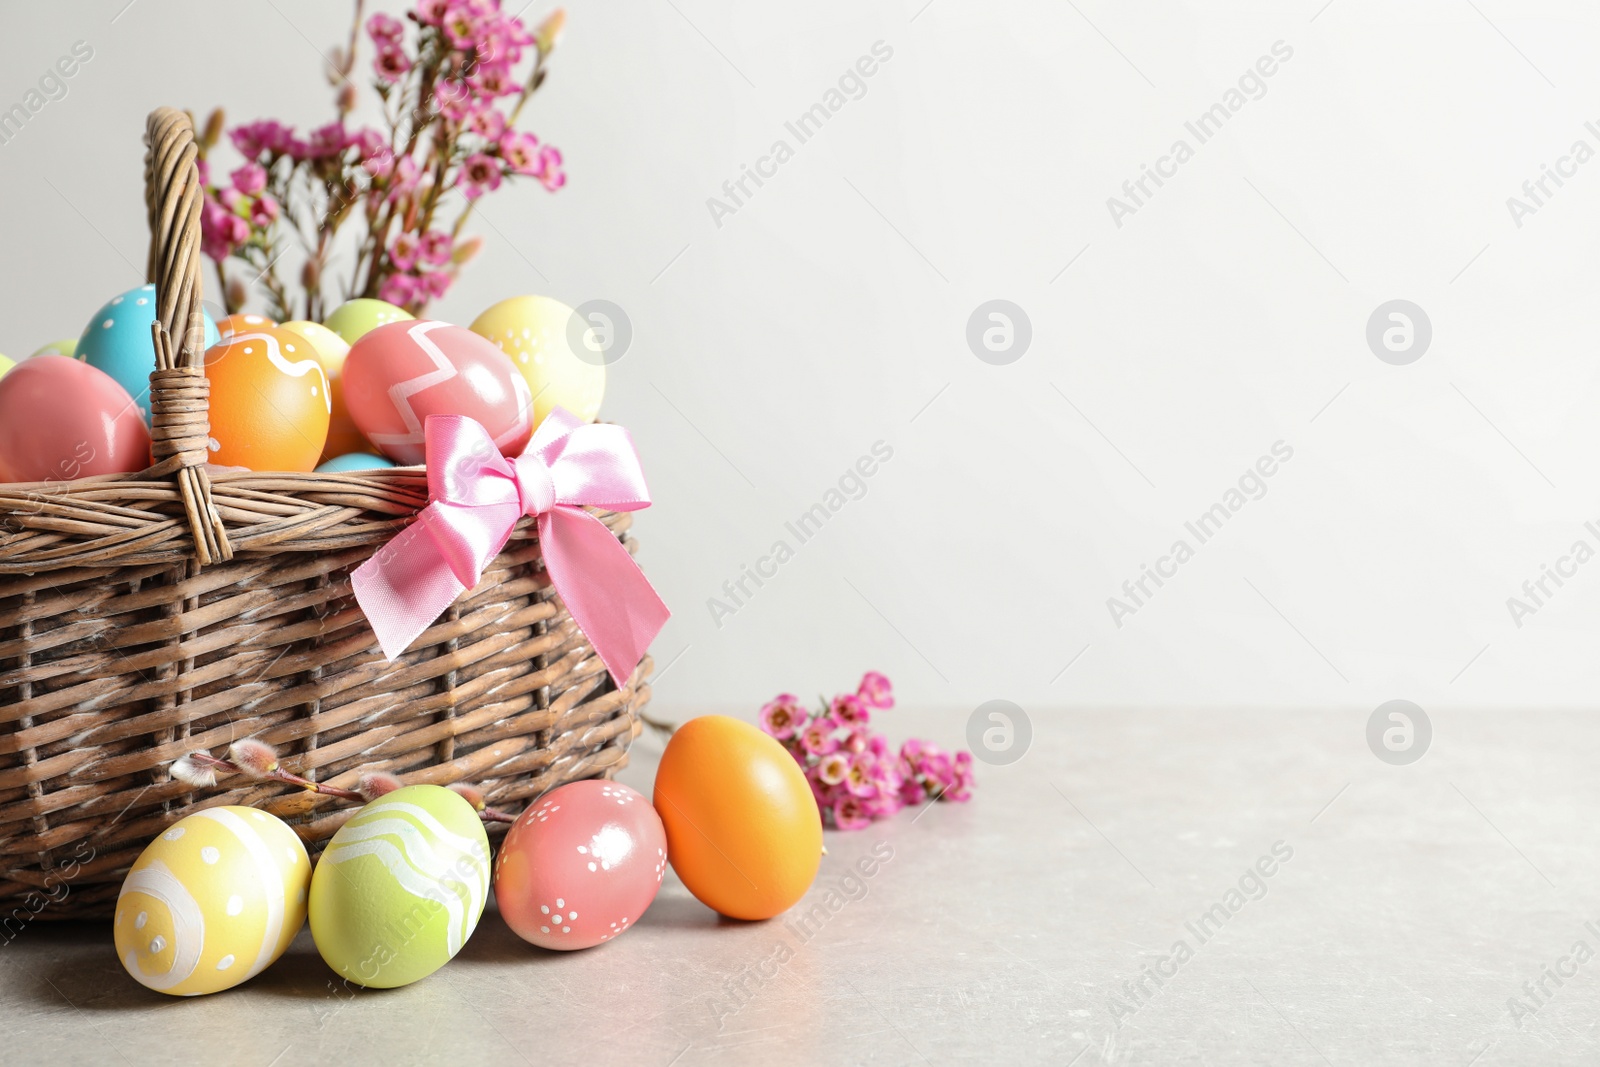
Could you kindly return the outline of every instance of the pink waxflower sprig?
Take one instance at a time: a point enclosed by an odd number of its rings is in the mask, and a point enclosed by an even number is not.
[[[810,713],[793,694],[781,694],[761,708],[760,719],[762,730],[782,743],[802,768],[825,820],[840,830],[858,830],[926,799],[968,801],[974,784],[971,753],[963,751],[952,754],[930,742],[907,740],[895,754],[884,735],[868,729],[873,711],[893,708],[894,700],[891,681],[879,672],[866,672],[855,692],[821,699],[818,710]]]
[[[404,21],[380,12],[360,23],[360,0],[347,47],[332,49],[329,77],[336,90],[336,119],[306,133],[272,119],[235,126],[226,135],[245,163],[214,184],[207,156],[221,141],[225,123],[220,108],[209,117],[201,137],[202,251],[215,262],[226,308],[232,314],[249,298],[244,276],[264,287],[274,317],[321,320],[338,301],[359,296],[382,298],[417,314],[447,290],[481,245],[481,238],[462,239],[462,229],[479,199],[516,179],[533,179],[553,193],[567,182],[560,150],[515,127],[525,103],[546,79],[546,64],[563,30],[566,15],[559,8],[531,32],[497,0],[418,0]],[[356,56],[363,29],[373,51],[370,85],[383,110],[381,125],[354,126]],[[323,294],[343,226],[358,228],[353,266],[337,297]],[[296,246],[301,254],[301,299],[298,303],[279,272],[279,262]],[[225,264],[242,261],[246,269],[230,276]]]

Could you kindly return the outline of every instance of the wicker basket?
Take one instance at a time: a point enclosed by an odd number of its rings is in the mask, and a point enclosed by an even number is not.
[[[426,502],[426,475],[420,467],[335,474],[207,473],[207,405],[198,249],[201,198],[192,125],[184,113],[162,108],[148,119],[146,189],[152,238],[148,277],[158,286],[157,369],[151,376],[153,466],[138,474],[0,486],[0,929],[9,937],[28,918],[109,918],[125,870],[155,834],[198,807],[252,803],[287,819],[310,847],[328,839],[356,808],[331,798],[236,776],[200,793],[169,777],[170,761],[197,748],[220,754],[231,741],[252,735],[278,745],[285,768],[315,780],[352,787],[361,770],[388,770],[410,783],[477,782],[493,806],[514,808],[567,781],[610,774],[623,765],[648,695],[649,657],[620,691],[548,585],[533,524],[523,523],[480,581],[397,661],[387,664],[351,592],[349,573],[395,534]],[[631,551],[630,515],[596,512]]]

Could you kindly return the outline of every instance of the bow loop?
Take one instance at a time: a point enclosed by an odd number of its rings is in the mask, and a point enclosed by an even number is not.
[[[389,661],[398,657],[462,592],[475,586],[523,516],[536,516],[544,564],[555,588],[619,687],[623,686],[670,613],[616,537],[584,505],[630,511],[649,506],[649,495],[631,439],[622,427],[589,425],[558,406],[542,423],[523,454],[508,462],[481,424],[465,416],[429,416],[425,426],[430,501],[413,523],[352,574],[352,587]]]

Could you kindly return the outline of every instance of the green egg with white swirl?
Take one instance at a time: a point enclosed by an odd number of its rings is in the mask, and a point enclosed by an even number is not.
[[[450,790],[430,784],[401,787],[368,804],[335,834],[323,854],[312,878],[309,905],[311,932],[322,959],[347,982],[371,988],[395,988],[423,979],[452,959],[472,935],[484,909],[490,882],[490,845],[479,816],[467,800]]]

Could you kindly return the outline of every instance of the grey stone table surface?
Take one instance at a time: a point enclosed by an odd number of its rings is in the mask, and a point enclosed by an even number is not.
[[[411,988],[371,992],[337,989],[305,931],[278,965],[224,995],[178,1001],[145,991],[121,973],[105,925],[36,922],[0,948],[0,1061],[9,1064],[625,1064],[629,1065],[1049,1063],[1058,1064],[1579,1064],[1600,1062],[1600,827],[1600,786],[1593,773],[1600,718],[1577,712],[1433,712],[1431,749],[1408,767],[1380,762],[1366,743],[1367,711],[1033,711],[1032,747],[1014,764],[980,767],[971,804],[938,804],[853,833],[831,833],[819,880],[801,907],[815,918],[751,924],[719,920],[670,877],[652,908],[628,936],[586,953],[550,954],[521,943],[492,912],[455,962]],[[922,715],[897,710],[883,726],[955,745],[965,736],[966,714]],[[648,792],[661,743],[644,736],[623,779]],[[855,865],[872,850],[892,855],[865,878]]]

